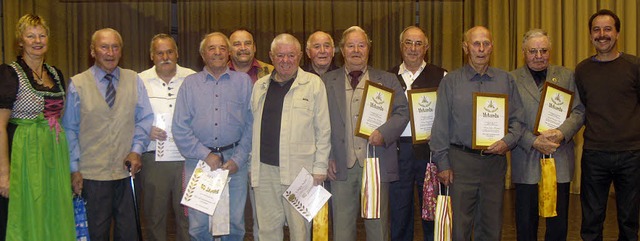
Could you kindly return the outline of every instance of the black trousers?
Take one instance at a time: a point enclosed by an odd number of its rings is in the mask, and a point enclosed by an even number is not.
[[[523,184],[515,183],[516,196],[515,205],[516,227],[518,241],[537,241],[538,225],[539,221],[538,198],[538,184]],[[557,198],[556,207],[557,217],[546,218],[546,224],[545,241],[562,241],[567,239],[568,223],[569,195],[570,183],[557,183]]]
[[[121,180],[106,181],[84,180],[82,194],[86,202],[87,217],[89,225],[90,239],[93,241],[110,241],[110,232],[112,220],[115,222],[113,241],[130,241],[137,240],[137,232],[131,185],[130,184],[130,178],[119,179]],[[139,179],[135,179],[137,187],[139,185]]]
[[[0,241],[4,241],[6,237],[6,233],[8,214],[8,205],[9,199],[4,197],[0,197]]]
[[[581,236],[584,241],[599,241],[603,240],[603,225],[605,218],[608,198],[611,182],[615,188],[619,241],[638,241],[640,202],[640,150],[631,151],[609,152],[590,150],[584,149],[582,159],[582,170],[581,199],[582,213]]]

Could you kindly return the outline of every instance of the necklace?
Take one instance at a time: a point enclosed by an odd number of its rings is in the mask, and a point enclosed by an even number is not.
[[[37,84],[42,85],[44,84],[43,74],[43,70],[44,68],[42,65],[40,69],[40,74],[39,74],[35,71],[32,68],[32,73],[33,73],[35,78],[34,78]]]

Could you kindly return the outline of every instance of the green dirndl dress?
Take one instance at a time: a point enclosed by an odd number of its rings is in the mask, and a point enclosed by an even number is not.
[[[65,133],[59,123],[64,101],[64,84],[55,68],[45,65],[50,77],[57,82],[52,91],[40,91],[35,89],[22,68],[26,67],[20,59],[10,65],[16,71],[19,80],[17,97],[13,107],[10,122],[15,128],[11,144],[10,181],[10,188],[6,240],[30,240],[52,240],[71,241],[76,239],[70,175],[69,152]]]

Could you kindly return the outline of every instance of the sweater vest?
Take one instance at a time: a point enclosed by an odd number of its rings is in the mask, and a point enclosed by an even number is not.
[[[71,78],[80,99],[80,131],[78,136],[80,152],[79,170],[85,179],[103,181],[124,179],[129,176],[128,172],[124,167],[124,160],[131,150],[135,127],[135,112],[137,101],[137,72],[120,68],[120,77],[116,91],[116,97],[114,105],[110,108],[98,88],[92,72],[88,70]]]

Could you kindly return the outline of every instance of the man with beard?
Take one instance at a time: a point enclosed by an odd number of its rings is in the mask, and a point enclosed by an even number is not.
[[[166,124],[162,124],[162,128],[158,127],[159,122],[164,123],[172,119],[175,106],[176,96],[182,83],[186,76],[195,73],[195,71],[177,65],[178,53],[176,42],[169,34],[158,34],[151,39],[150,57],[155,65],[149,69],[138,74],[145,85],[155,117],[150,136],[151,141],[146,152],[142,154],[142,160],[145,170],[141,176],[144,195],[143,203],[146,235],[146,239],[152,241],[167,241],[167,222],[169,211],[172,207],[175,219],[176,237],[178,241],[189,241],[188,230],[188,221],[180,203],[182,196],[182,182],[184,161],[183,157],[177,160],[161,161],[156,161],[156,141],[164,142],[164,145],[176,145],[172,138],[168,139]],[[166,203],[170,203],[169,208]]]
[[[596,55],[589,57],[577,65],[575,71],[577,87],[586,110],[581,180],[581,195],[582,215],[581,236],[584,241],[602,240],[603,229],[610,186],[613,181],[616,198],[619,240],[638,240],[640,199],[640,58],[620,52],[617,47],[620,28],[620,20],[616,14],[609,10],[603,9],[592,15],[589,20],[590,39],[596,51]]]

